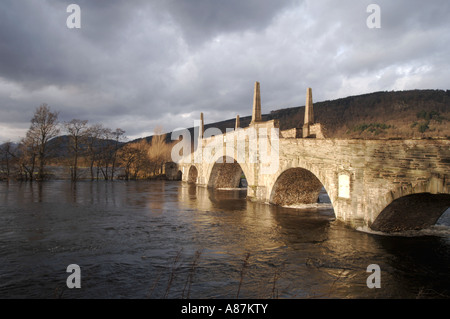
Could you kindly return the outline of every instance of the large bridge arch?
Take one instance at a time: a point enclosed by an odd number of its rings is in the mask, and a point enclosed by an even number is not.
[[[207,179],[206,184],[208,187],[217,188],[235,188],[239,187],[239,182],[242,174],[244,174],[250,186],[251,177],[250,170],[247,164],[238,162],[234,158],[230,156],[216,155],[208,166],[205,175]]]
[[[269,203],[284,206],[288,206],[298,204],[312,204],[317,203],[322,188],[324,188],[327,193],[330,200],[333,204],[333,188],[324,174],[317,168],[306,164],[304,165],[298,165],[281,167],[278,173],[268,188]]]
[[[444,177],[432,177],[429,181],[417,184],[398,187],[388,192],[384,197],[380,199],[378,205],[375,204],[375,213],[370,221],[368,221],[369,227],[373,230],[385,232],[392,232],[408,230],[420,230],[434,225],[440,217],[450,206],[450,192],[448,188]]]

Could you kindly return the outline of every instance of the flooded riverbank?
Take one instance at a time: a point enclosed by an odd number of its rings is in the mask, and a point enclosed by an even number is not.
[[[437,226],[438,232],[425,233],[419,236],[389,236],[355,230],[335,220],[333,209],[291,209],[247,201],[245,190],[211,190],[179,182],[153,181],[78,182],[74,184],[67,181],[51,181],[43,183],[0,183],[0,298],[261,298],[449,298],[450,241],[448,220]],[[78,264],[81,270],[81,289],[68,289],[65,282],[70,274],[65,271],[70,264]],[[371,264],[378,264],[381,270],[381,288],[369,289],[366,282],[369,275],[366,268]]]

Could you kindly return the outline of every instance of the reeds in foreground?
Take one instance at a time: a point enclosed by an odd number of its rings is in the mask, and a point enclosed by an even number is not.
[[[187,298],[185,299],[189,299],[190,293],[190,291],[194,275],[198,265],[198,263],[200,259],[201,253],[200,251],[196,251],[193,261],[190,268],[189,273],[187,277],[185,285],[183,289],[182,295],[182,299]],[[186,291],[186,295],[185,297],[185,293]],[[187,288],[187,292],[186,290]]]
[[[237,293],[236,298],[237,300],[239,297],[239,295],[243,280],[245,271],[248,266],[248,261],[250,257],[250,253],[247,253],[242,266],[240,274],[240,279]]]
[[[179,261],[181,255],[182,249],[180,249],[174,259],[174,262],[173,262],[170,275],[166,290],[165,294],[164,295],[164,299],[166,299],[168,295],[177,271],[178,270],[180,266]]]

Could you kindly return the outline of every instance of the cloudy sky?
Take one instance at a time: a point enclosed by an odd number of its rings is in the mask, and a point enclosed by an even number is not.
[[[87,119],[92,124],[101,123],[108,127],[125,129],[128,139],[151,135],[158,124],[167,132],[180,127],[191,127],[202,111],[207,123],[251,114],[254,81],[260,81],[263,113],[282,108],[304,105],[307,87],[312,87],[314,102],[378,91],[421,89],[450,89],[450,1],[396,0],[348,0],[342,1],[320,0],[155,0],[151,1],[99,0],[0,0],[0,143],[8,140],[17,141],[24,136],[36,107],[45,102],[58,113],[60,120]],[[65,23],[70,14],[65,11],[72,2],[81,7],[81,29],[69,29]],[[367,6],[372,3],[378,4],[381,10],[381,28],[367,28]]]

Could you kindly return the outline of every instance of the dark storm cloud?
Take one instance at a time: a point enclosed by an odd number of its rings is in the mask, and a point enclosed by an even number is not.
[[[26,122],[30,119],[35,106],[47,101],[53,108],[60,109],[62,116],[88,118],[93,121],[104,121],[125,113],[143,114],[138,107],[148,107],[148,95],[160,91],[164,83],[164,70],[178,57],[177,48],[171,44],[171,31],[159,30],[161,23],[155,14],[142,2],[134,2],[132,7],[125,1],[80,1],[82,16],[82,28],[78,30],[69,30],[66,26],[67,13],[66,8],[70,2],[26,2],[9,1],[1,3],[0,18],[1,27],[0,34],[0,78],[9,81],[7,90],[21,92],[13,96],[0,96],[3,101],[2,120],[11,120],[19,114],[27,114]],[[6,108],[15,110],[6,112]],[[150,113],[157,114],[156,110]]]
[[[207,123],[233,117],[238,114],[245,116],[251,113],[253,81],[261,81],[263,112],[283,107],[304,105],[306,87],[312,87],[315,101],[382,90],[395,90],[419,88],[449,88],[450,1],[377,1],[381,8],[381,29],[368,29],[366,6],[375,1],[312,1],[230,0],[226,1],[184,0],[124,1],[120,0],[22,1],[5,0],[0,3],[0,135],[0,141],[10,138],[17,139],[17,128],[27,129],[35,107],[45,102],[60,112],[61,120],[76,118],[89,119],[90,123],[100,122],[112,128],[121,127],[131,136],[150,134],[157,124],[168,130],[181,126],[191,126],[203,111]],[[81,29],[75,30],[66,28],[67,7],[72,2],[81,6]]]
[[[241,32],[247,30],[257,31],[266,28],[277,14],[283,9],[292,5],[296,1],[248,0],[233,0],[221,1],[199,0],[184,1],[172,0],[166,0],[161,4],[171,15],[176,23],[180,25],[184,36],[187,42],[195,45],[203,42],[221,33],[234,32]]]
[[[5,1],[1,3],[0,18],[0,75],[5,78],[20,82],[33,82],[42,79],[46,82],[45,78],[58,79],[63,79],[63,70],[59,67],[61,66],[60,59],[61,48],[57,45],[61,40],[55,29],[52,28],[52,22],[43,6],[36,2]]]
[[[19,1],[2,1],[0,15],[0,41],[1,45],[0,58],[0,75],[27,84],[43,85],[54,84],[61,85],[85,82],[96,82],[98,78],[107,73],[113,73],[118,56],[127,44],[128,28],[137,9],[128,5],[122,1],[79,1],[82,11],[82,19],[83,27],[78,31],[70,30],[66,27],[66,20],[69,15],[66,11],[66,7],[71,2]],[[129,47],[130,52],[134,49]]]

